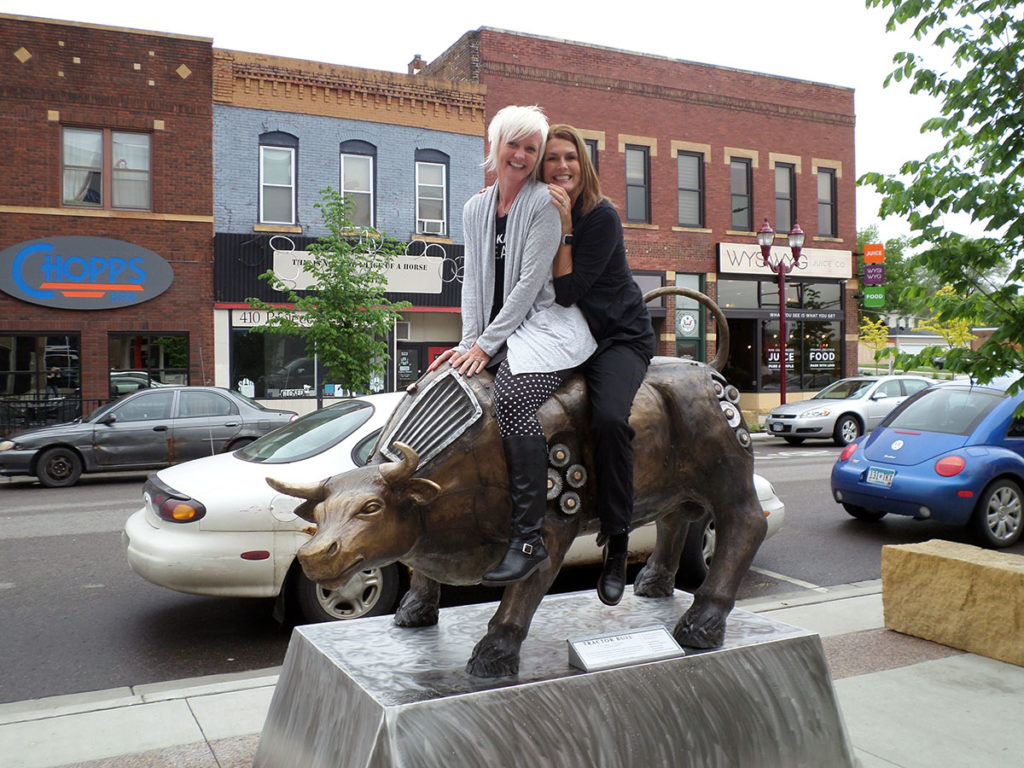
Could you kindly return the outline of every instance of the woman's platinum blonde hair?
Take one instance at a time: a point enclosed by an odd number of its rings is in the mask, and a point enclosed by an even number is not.
[[[533,173],[533,178],[539,178],[541,162],[548,131],[548,120],[539,106],[521,106],[509,105],[498,111],[492,119],[488,127],[488,151],[484,167],[488,172],[496,172],[498,163],[498,151],[506,142],[517,140],[539,132],[541,137],[537,161]]]

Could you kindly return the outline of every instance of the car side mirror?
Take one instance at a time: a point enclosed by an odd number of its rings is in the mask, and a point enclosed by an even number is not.
[[[116,414],[108,413],[98,420],[98,424],[99,423],[103,425],[108,425],[112,424],[117,421]]]
[[[872,400],[879,400],[888,398],[890,396],[885,392],[879,391],[872,396]]]

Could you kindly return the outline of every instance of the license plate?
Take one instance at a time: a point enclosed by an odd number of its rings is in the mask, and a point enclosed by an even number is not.
[[[779,432],[784,431],[785,425],[778,423],[771,423],[771,430],[774,432]]]
[[[896,470],[869,467],[866,477],[866,483],[886,487],[891,487]]]

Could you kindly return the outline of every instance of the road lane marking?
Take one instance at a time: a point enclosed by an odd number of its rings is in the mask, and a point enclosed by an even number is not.
[[[826,593],[829,591],[827,587],[823,587],[818,585],[781,574],[768,570],[756,567],[751,567],[750,570],[765,576],[795,585],[803,588],[822,593]]]

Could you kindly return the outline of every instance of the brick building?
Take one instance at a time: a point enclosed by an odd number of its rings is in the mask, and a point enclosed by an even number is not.
[[[461,205],[483,185],[484,88],[470,83],[451,84],[420,77],[217,49],[214,53],[214,193],[216,284],[217,381],[225,386],[250,387],[257,398],[286,399],[299,397],[313,381],[313,366],[300,340],[250,331],[265,319],[244,301],[252,295],[273,303],[279,296],[256,276],[274,267],[282,278],[296,278],[300,253],[308,243],[326,233],[315,205],[326,186],[340,191],[353,201],[352,224],[375,228],[407,244],[408,257],[389,274],[389,298],[411,302],[396,330],[386,390],[412,382],[424,371],[431,357],[460,337],[460,286],[453,276],[462,254]],[[398,267],[406,267],[419,278],[404,282]],[[300,411],[312,406],[308,400],[287,403]]]
[[[212,42],[208,39],[0,15],[0,141],[6,156],[0,172],[0,393],[6,426],[31,417],[52,418],[48,408],[69,417],[113,395],[150,382],[213,384],[212,269]]]
[[[642,288],[672,283],[697,288],[717,299],[729,318],[731,335],[729,377],[743,391],[743,408],[760,412],[779,402],[779,307],[776,277],[757,263],[756,231],[767,217],[779,234],[774,253],[788,253],[785,236],[797,221],[805,232],[805,264],[787,277],[787,388],[797,396],[855,369],[857,331],[852,256],[855,246],[854,95],[851,89],[486,28],[467,33],[421,71],[426,76],[486,86],[488,118],[506,104],[539,104],[553,121],[574,124],[588,140],[605,192],[616,204],[623,221],[631,266]],[[663,353],[711,358],[718,339],[705,329],[705,314],[687,303],[671,301],[653,311]]]

